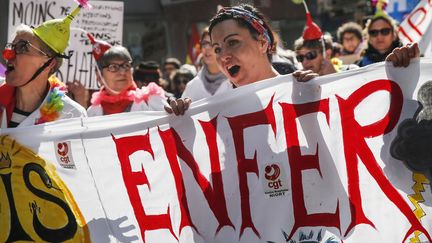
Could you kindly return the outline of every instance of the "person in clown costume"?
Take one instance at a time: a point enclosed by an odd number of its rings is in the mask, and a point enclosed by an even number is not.
[[[6,80],[0,87],[0,106],[1,128],[29,126],[54,121],[60,119],[64,119],[76,117],[87,117],[85,109],[65,95],[66,91],[66,86],[57,78],[53,75],[59,68],[62,64],[62,58],[69,58],[63,54],[69,42],[70,30],[70,25],[72,21],[77,15],[81,8],[91,8],[86,0],[79,0],[79,6],[75,9],[64,19],[57,19],[46,21],[36,28],[32,28],[26,25],[20,25],[16,31],[16,35],[12,42],[8,44],[3,52],[3,58],[7,61]]]
[[[360,68],[356,65],[344,65],[340,59],[334,58],[330,58],[332,53],[332,42],[331,37],[324,36],[320,28],[312,21],[312,17],[304,0],[297,0],[297,3],[303,3],[306,11],[307,22],[301,37],[295,41],[294,47],[296,52],[296,58],[302,65],[304,69],[293,72],[293,75],[299,82],[306,82],[316,77],[353,69]],[[387,54],[382,60],[391,61],[394,66],[408,66],[411,59],[419,56],[419,49],[417,44],[412,44],[410,43],[403,47],[397,48]]]
[[[126,48],[120,45],[112,46],[108,43],[104,41],[95,39],[90,33],[86,33],[93,47],[92,55],[96,61],[96,71],[97,79],[102,86],[100,90],[92,95],[91,104],[87,111],[89,116],[95,116],[108,115],[126,112],[141,111],[154,111],[163,110],[168,104],[165,97],[165,91],[155,83],[151,83],[139,89],[133,79],[132,57]]]

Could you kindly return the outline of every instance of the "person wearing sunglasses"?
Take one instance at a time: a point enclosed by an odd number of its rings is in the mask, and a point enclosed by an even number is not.
[[[389,54],[396,48],[402,46],[402,44],[398,37],[397,33],[397,29],[395,21],[388,15],[382,12],[381,14],[375,15],[373,18],[369,19],[365,26],[365,31],[367,43],[367,47],[363,53],[362,57],[358,64],[361,67],[369,65],[375,63],[379,62],[384,61]]]
[[[323,38],[309,40],[305,40],[304,37],[300,37],[295,41],[294,48],[296,55],[297,61],[302,64],[303,68],[302,70],[299,70],[293,73],[295,78],[299,78],[302,74],[307,73],[315,73],[321,76],[334,73],[358,68],[358,66],[353,64],[347,65],[343,65],[342,61],[337,58],[332,58],[333,43],[331,36],[325,35],[321,37]]]
[[[14,38],[11,43],[8,43],[3,51],[3,57],[6,61],[5,83],[0,86],[0,128],[6,128],[21,127],[35,125],[62,119],[87,116],[85,109],[65,95],[67,86],[56,77],[54,75],[62,64],[63,58],[70,58],[63,54],[69,42],[69,31],[64,31],[70,28],[70,23],[78,13],[80,8],[77,8],[64,19],[56,19],[48,21],[34,28],[23,24],[17,27]]]
[[[303,70],[310,70],[321,75],[325,75],[331,73],[335,73],[336,71],[335,67],[331,64],[332,46],[332,41],[330,36],[325,36],[321,38],[323,39],[306,40],[302,37],[297,39],[294,44],[294,49],[296,53],[296,58],[298,62],[302,64]]]
[[[155,83],[151,83],[139,89],[133,79],[132,59],[128,50],[122,46],[110,46],[108,43],[97,40],[97,44],[93,44],[95,51],[95,45],[100,50],[105,50],[102,54],[95,55],[95,52],[92,53],[96,60],[96,74],[98,82],[103,85],[100,90],[92,95],[91,104],[87,111],[89,116],[95,116],[108,115],[126,112],[141,111],[160,111],[165,110],[170,113],[175,113],[176,115],[183,114],[188,107],[191,99],[173,100],[173,107],[169,107],[165,97],[165,91]],[[102,49],[101,45],[106,45]]]
[[[332,42],[331,37],[322,36],[322,32],[317,25],[312,25],[304,29],[303,36],[296,40],[294,47],[297,54],[297,59],[303,66],[303,70],[294,71],[293,76],[300,82],[306,82],[316,77],[334,73],[341,71],[356,69],[359,67],[353,64],[345,65],[330,59],[332,47]],[[390,50],[391,51],[385,55],[383,60],[392,62],[394,66],[398,67],[403,66],[405,67],[409,65],[411,59],[419,56],[418,44],[408,44],[408,45]]]

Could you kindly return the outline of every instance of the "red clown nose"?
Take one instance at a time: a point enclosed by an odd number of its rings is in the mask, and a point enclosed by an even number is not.
[[[4,59],[8,61],[12,60],[16,58],[16,52],[14,50],[10,49],[5,49],[2,54],[3,58]]]

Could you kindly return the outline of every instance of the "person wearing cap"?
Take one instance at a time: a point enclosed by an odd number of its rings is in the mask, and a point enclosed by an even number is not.
[[[280,74],[272,67],[271,61],[274,49],[274,39],[272,30],[262,14],[258,10],[251,6],[246,4],[237,6],[223,8],[211,19],[209,29],[209,34],[219,68],[224,75],[237,87],[257,82],[261,80],[267,79],[275,77]]]
[[[212,47],[208,27],[205,27],[201,35],[200,45],[202,57],[202,61],[203,65],[201,69],[195,77],[191,81],[187,83],[183,93],[181,97],[188,97],[195,101],[203,99],[218,94],[220,94],[232,89],[232,84],[228,79],[220,70],[217,63],[216,59],[216,55]]]
[[[98,80],[102,85],[100,91],[96,92],[92,95],[91,104],[87,111],[89,116],[96,116],[107,115],[125,112],[156,110],[163,110],[166,103],[164,95],[164,90],[154,82],[148,84],[139,89],[133,79],[132,59],[128,50],[122,46],[112,46],[103,53],[100,57],[96,59],[97,69],[96,75]]]
[[[298,62],[302,64],[303,68],[302,70],[310,70],[315,73],[319,74],[321,76],[351,69],[359,68],[355,65],[343,65],[340,60],[336,57],[332,58],[333,50],[333,44],[331,36],[326,35],[316,39],[307,40],[303,37],[301,37],[295,41],[294,46],[296,53],[296,57]],[[296,70],[295,75],[300,72]]]
[[[293,73],[294,77],[298,78],[306,71],[318,74],[320,76],[334,73],[346,70],[358,68],[356,65],[343,65],[341,60],[335,57],[332,58],[333,54],[333,44],[332,37],[328,35],[324,35],[318,25],[312,21],[312,18],[305,2],[304,3],[306,14],[306,24],[302,36],[297,39],[294,44],[294,48],[298,62],[302,64],[303,69]]]
[[[375,15],[370,19],[366,23],[364,31],[366,36],[367,43],[367,47],[364,51],[361,60],[357,63],[361,67],[366,66],[375,63],[380,62],[385,60],[387,56],[396,48],[400,47],[404,44],[398,38],[396,21],[391,17],[383,10],[379,6]]]
[[[47,21],[33,29],[26,25],[21,25],[17,28],[15,37],[12,42],[7,44],[2,57],[7,61],[6,80],[4,84],[0,86],[0,106],[1,128],[31,126],[29,125],[41,124],[61,119],[87,116],[85,109],[65,95],[66,91],[66,86],[57,78],[53,74],[58,70],[62,63],[62,58],[69,58],[63,54],[68,44],[70,24],[73,19],[78,13],[82,6],[79,6],[70,14],[64,19],[56,19]]]
[[[190,103],[190,99],[176,100],[170,101],[171,108],[166,101],[164,90],[154,82],[148,84],[139,89],[133,79],[132,59],[128,50],[122,46],[112,46],[108,43],[101,40],[96,40],[90,33],[86,33],[93,47],[92,54],[96,61],[96,75],[98,80],[102,86],[99,92],[92,93],[91,106],[87,109],[88,116],[95,116],[108,115],[126,112],[141,111],[154,111],[165,110],[169,113],[173,113],[177,115],[183,115]]]

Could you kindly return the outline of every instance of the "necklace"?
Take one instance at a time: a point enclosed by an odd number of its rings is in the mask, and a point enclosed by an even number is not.
[[[60,116],[60,112],[63,110],[64,104],[62,99],[67,92],[66,87],[62,82],[52,75],[48,80],[50,85],[50,88],[45,102],[39,109],[41,117],[37,119],[35,124],[41,124],[57,120]]]

